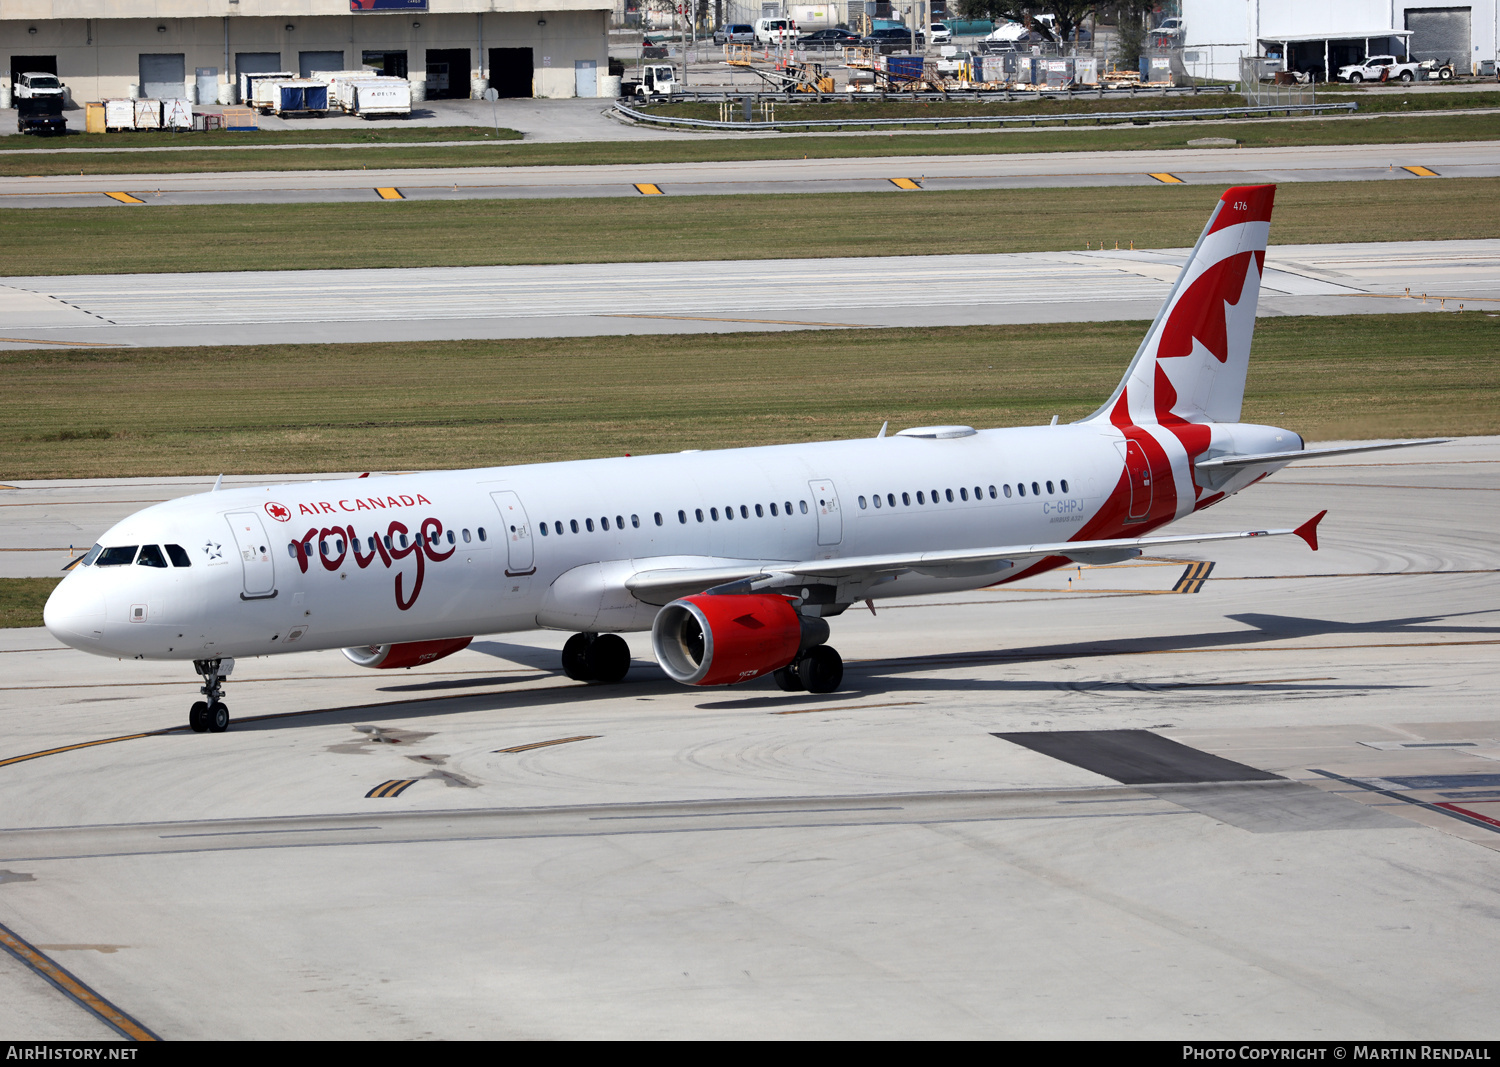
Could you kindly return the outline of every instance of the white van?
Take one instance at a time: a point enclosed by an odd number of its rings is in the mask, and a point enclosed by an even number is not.
[[[755,25],[755,42],[759,45],[778,45],[784,42],[795,42],[798,33],[795,21],[790,18],[760,18]]]

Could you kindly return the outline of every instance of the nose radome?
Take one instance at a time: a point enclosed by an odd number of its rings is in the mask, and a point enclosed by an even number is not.
[[[84,648],[97,641],[102,635],[105,613],[105,603],[102,591],[89,587],[93,584],[79,580],[80,576],[71,576],[60,584],[49,597],[44,607],[44,625],[55,638],[73,647]]]

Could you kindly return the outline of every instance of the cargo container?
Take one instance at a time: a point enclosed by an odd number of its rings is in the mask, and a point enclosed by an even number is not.
[[[180,98],[164,100],[163,104],[162,127],[167,129],[178,130],[191,130],[193,126],[193,113],[191,104],[187,99]]]
[[[254,82],[252,106],[262,111],[279,115],[298,114],[325,114],[328,109],[328,86],[322,82],[311,79],[292,78],[288,79],[262,79]]]
[[[408,117],[411,113],[411,97],[410,82],[405,79],[391,77],[371,79],[353,84],[353,101],[348,110],[363,117],[390,116]]]
[[[161,125],[162,104],[159,99],[139,99],[134,102],[134,129],[159,129]]]
[[[902,80],[914,80],[922,77],[924,65],[924,57],[919,55],[891,55],[884,57],[885,70],[894,78]]]
[[[245,106],[254,106],[255,87],[257,82],[264,80],[281,80],[297,78],[296,72],[280,71],[278,72],[241,72],[239,76],[240,100]]]
[[[805,34],[820,29],[834,27],[838,21],[838,9],[825,5],[793,5],[789,12],[799,34]]]
[[[108,100],[104,102],[105,116],[105,126],[107,130],[129,130],[135,128],[135,106],[137,101],[126,99],[122,100]]]
[[[87,102],[85,106],[86,112],[86,132],[92,134],[106,132],[106,110],[103,102]]]
[[[996,26],[989,20],[969,20],[949,18],[942,19],[953,37],[966,36],[984,36],[992,32]]]

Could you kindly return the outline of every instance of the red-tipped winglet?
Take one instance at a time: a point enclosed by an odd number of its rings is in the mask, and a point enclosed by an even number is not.
[[[1325,509],[1294,530],[1295,534],[1303,539],[1313,551],[1318,551],[1317,526],[1327,513]]]

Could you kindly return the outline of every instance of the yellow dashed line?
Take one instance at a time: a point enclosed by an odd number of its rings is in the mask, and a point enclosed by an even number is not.
[[[375,787],[365,794],[365,798],[392,798],[398,796],[418,780],[410,779],[408,780],[389,780]]]
[[[1424,166],[1403,166],[1402,169],[1418,177],[1434,177],[1441,176],[1437,173]]]
[[[104,999],[64,968],[4,926],[0,926],[0,946],[125,1037],[137,1041],[157,1041],[157,1036],[131,1017]]]
[[[405,199],[404,195],[396,187],[377,187],[375,190],[379,197],[384,200],[401,200]]]
[[[104,195],[121,203],[130,204],[140,204],[146,201],[125,192],[106,192]]]
[[[1160,182],[1166,184],[1186,184],[1183,180],[1170,173],[1160,172],[1162,173],[1150,173],[1147,175]]]
[[[581,735],[578,736],[532,743],[515,746],[494,751],[498,753],[517,753],[540,748],[596,738],[603,735]]]
[[[635,183],[634,188],[642,195],[665,195],[659,186],[653,183]]]
[[[905,190],[919,190],[923,188],[918,181],[908,178],[893,178],[888,180],[898,188]]]
[[[1192,564],[1187,567],[1172,590],[1175,593],[1196,593],[1200,591],[1204,582],[1213,570],[1215,564],[1211,561],[1202,561]]]

